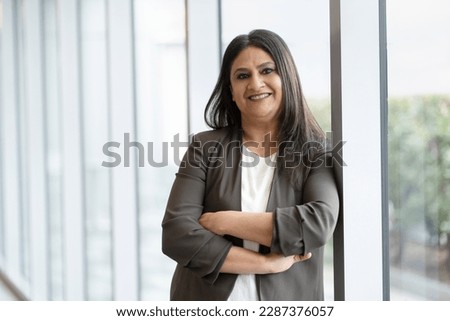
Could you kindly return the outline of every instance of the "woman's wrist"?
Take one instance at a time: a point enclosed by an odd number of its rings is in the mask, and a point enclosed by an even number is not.
[[[275,261],[273,255],[266,255],[258,253],[258,258],[256,261],[256,268],[257,272],[254,274],[268,274],[279,273],[280,271],[279,267],[277,266]]]
[[[262,255],[261,253],[260,263],[261,269],[262,267],[262,273],[260,274],[268,274],[275,273],[274,269],[273,262],[268,255]]]

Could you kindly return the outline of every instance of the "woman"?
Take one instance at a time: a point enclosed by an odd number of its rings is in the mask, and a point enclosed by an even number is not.
[[[225,52],[218,81],[205,110],[205,120],[213,130],[195,135],[179,169],[169,198],[163,224],[163,252],[178,263],[172,281],[171,300],[323,300],[323,247],[332,235],[338,215],[339,199],[331,168],[325,166],[325,154],[323,148],[324,135],[305,103],[294,61],[285,42],[275,33],[265,30],[255,30],[246,35],[240,35],[231,42]]]

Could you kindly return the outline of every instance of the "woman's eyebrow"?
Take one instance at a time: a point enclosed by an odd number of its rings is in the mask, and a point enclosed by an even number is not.
[[[275,65],[275,63],[270,61],[266,62],[265,62],[257,66],[257,69],[260,69],[266,67],[272,67],[272,69]],[[244,67],[239,67],[233,72],[233,76],[234,75],[239,72],[247,72],[248,70],[248,68]]]
[[[274,67],[275,65],[275,63],[270,61],[268,62],[263,63],[256,67],[261,68],[267,67],[271,66],[269,67]]]
[[[247,72],[248,70],[248,69],[244,67],[239,67],[241,68],[237,68],[233,73],[234,76],[236,73],[243,72]]]

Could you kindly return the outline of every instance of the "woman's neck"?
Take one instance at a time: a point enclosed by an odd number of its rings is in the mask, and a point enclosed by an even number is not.
[[[278,148],[277,137],[278,132],[276,126],[268,126],[263,124],[257,125],[253,124],[251,125],[247,124],[243,124],[242,128],[243,130],[243,135],[242,139],[245,146],[253,152],[261,156],[265,157],[277,152]]]

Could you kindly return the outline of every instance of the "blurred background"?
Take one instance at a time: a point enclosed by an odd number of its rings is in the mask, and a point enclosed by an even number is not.
[[[228,43],[237,35],[258,28],[274,30],[286,40],[294,56],[308,103],[325,131],[331,132],[330,45],[329,0],[60,0],[0,0],[0,277],[6,285],[4,298],[15,299],[10,290],[21,298],[47,300],[167,300],[175,263],[161,253],[161,222],[173,179],[190,134],[205,130],[203,110],[217,79],[221,56]],[[388,116],[388,139],[389,199],[390,287],[392,300],[450,300],[450,41],[450,0],[434,0],[433,5],[423,0],[387,0]],[[326,249],[326,300],[333,300],[332,243]],[[107,155],[108,150],[121,156],[118,166],[107,167],[115,160]],[[105,151],[105,145],[112,142],[115,147]]]

